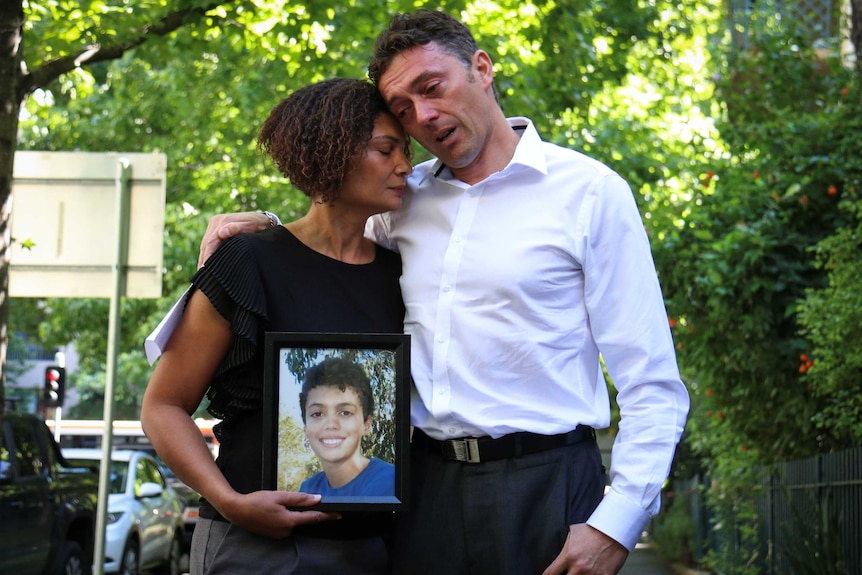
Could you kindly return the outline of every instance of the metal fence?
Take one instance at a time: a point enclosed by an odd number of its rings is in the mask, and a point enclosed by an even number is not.
[[[773,466],[771,473],[764,472],[755,506],[757,517],[757,548],[748,551],[761,575],[779,575],[817,573],[836,575],[862,575],[862,446],[851,449]],[[693,560],[699,563],[709,549],[718,552],[723,549],[740,549],[742,542],[738,528],[715,529],[709,506],[704,495],[711,480],[696,477],[686,481],[675,481],[673,496],[687,507],[693,530]],[[801,557],[812,569],[803,568],[792,562]]]
[[[756,505],[759,522],[760,557],[764,557],[763,572],[769,574],[782,574],[795,572],[791,561],[797,556],[814,562],[816,553],[821,564],[829,563],[834,570],[825,572],[846,573],[850,575],[862,574],[862,447],[781,464],[764,480],[765,494],[758,499]],[[843,565],[835,565],[841,553]]]
[[[774,0],[768,3],[757,3],[753,0],[730,0],[727,4],[727,17],[731,32],[734,49],[744,49],[749,46],[753,14],[758,10],[772,11],[788,21],[792,21],[798,25],[814,39],[827,39],[839,36],[841,31],[842,0]]]

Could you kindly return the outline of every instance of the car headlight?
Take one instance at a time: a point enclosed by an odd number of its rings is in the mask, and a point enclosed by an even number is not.
[[[107,523],[110,524],[114,523],[120,520],[124,514],[124,512],[108,512],[107,515]]]

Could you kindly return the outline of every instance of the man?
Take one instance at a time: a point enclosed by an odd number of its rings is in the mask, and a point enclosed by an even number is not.
[[[401,209],[369,219],[367,235],[402,253],[406,332],[412,335],[411,369],[415,385],[412,399],[411,510],[400,516],[394,572],[440,575],[617,573],[649,520],[659,509],[660,487],[667,476],[690,402],[679,375],[667,318],[648,243],[630,188],[614,171],[585,155],[543,142],[528,118],[505,118],[494,93],[492,62],[463,25],[441,12],[422,10],[394,17],[377,40],[368,73],[407,132],[438,158],[415,168]],[[609,401],[601,373],[600,353],[617,388],[622,422],[614,445],[610,489],[603,496],[604,474],[592,430],[610,424]],[[271,223],[265,215],[239,214],[212,219],[202,246],[202,260],[219,240],[239,232],[256,231]]]

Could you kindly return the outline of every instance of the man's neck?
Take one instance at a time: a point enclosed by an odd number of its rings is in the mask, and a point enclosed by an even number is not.
[[[473,185],[484,180],[491,175],[503,170],[513,158],[520,138],[520,132],[513,130],[501,112],[501,121],[497,121],[491,133],[480,154],[473,163],[462,168],[450,169],[454,177],[468,184]]]

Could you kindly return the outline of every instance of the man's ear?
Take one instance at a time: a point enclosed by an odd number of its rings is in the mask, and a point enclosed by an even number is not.
[[[480,49],[475,52],[472,59],[472,65],[475,72],[480,78],[484,88],[487,90],[493,85],[493,63],[488,53]]]
[[[373,417],[370,415],[368,416],[367,416],[364,423],[365,429],[365,434],[366,434],[370,433],[373,421]]]

